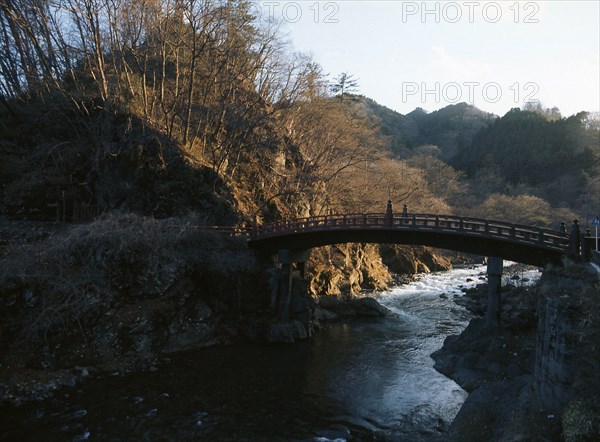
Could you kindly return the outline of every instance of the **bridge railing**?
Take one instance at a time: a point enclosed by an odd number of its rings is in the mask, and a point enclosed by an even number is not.
[[[566,233],[560,232],[545,228],[534,227],[521,224],[467,217],[461,217],[442,215],[420,214],[414,214],[406,216],[395,216],[393,224],[407,225],[414,228],[429,228],[443,231],[446,230],[458,231],[464,233],[486,236],[498,237],[547,245],[565,249],[568,245],[569,237]]]
[[[567,248],[569,243],[569,236],[565,233],[548,229],[494,220],[448,215],[426,214],[396,214],[392,216],[379,213],[370,213],[366,214],[343,214],[325,215],[294,219],[266,224],[255,228],[251,238],[257,240],[289,233],[296,233],[321,230],[352,229],[352,228],[363,229],[367,228],[384,229],[430,230],[448,233],[452,232],[470,236],[478,236],[496,238],[517,242],[525,242],[556,249],[563,250]]]

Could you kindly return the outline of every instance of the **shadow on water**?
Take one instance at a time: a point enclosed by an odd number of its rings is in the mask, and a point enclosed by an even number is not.
[[[63,390],[47,401],[0,409],[2,421],[1,440],[57,440],[165,441],[188,440],[233,441],[319,441],[333,440],[372,441],[431,441],[446,429],[465,399],[466,393],[452,381],[436,372],[429,354],[440,348],[447,334],[458,333],[466,326],[469,315],[450,300],[434,295],[403,294],[398,296],[392,294],[381,301],[398,313],[388,318],[361,319],[332,325],[309,341],[289,346],[249,345],[211,348],[175,355],[154,373],[139,373],[122,376],[105,376],[90,380],[74,388]]]

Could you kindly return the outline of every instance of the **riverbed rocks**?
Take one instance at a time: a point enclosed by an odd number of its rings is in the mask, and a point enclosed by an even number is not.
[[[360,317],[377,317],[386,316],[390,313],[389,309],[377,302],[374,298],[368,297],[362,297],[345,299],[334,297],[324,297],[319,300],[318,306],[321,310],[325,310],[334,314],[336,318]],[[322,313],[321,312],[321,316],[327,315]]]
[[[448,336],[442,349],[432,354],[437,370],[454,380],[470,394],[451,426],[449,431],[444,437],[445,441],[474,441],[526,440],[538,430],[527,426],[533,421],[545,435],[556,436],[558,431],[557,420],[547,422],[536,401],[532,402],[536,335],[535,322],[529,322],[530,326],[525,328],[520,322],[518,327],[513,327],[511,316],[506,314],[500,327],[486,327],[484,318],[474,318],[460,336]],[[523,291],[511,297],[534,297],[533,293]],[[506,434],[514,435],[517,439],[505,438]],[[486,310],[476,307],[474,311],[479,312]],[[535,312],[533,308],[528,313],[533,316]],[[483,292],[483,288],[479,288],[477,292]]]
[[[308,323],[298,320],[294,320],[283,322],[278,322],[271,325],[267,334],[267,340],[272,343],[293,343],[299,340],[305,339],[312,335],[314,329],[318,329],[329,323],[352,318],[363,317],[379,317],[386,316],[391,312],[386,307],[380,304],[376,299],[369,297],[344,298],[331,296],[326,296],[318,299],[317,302],[310,306],[311,311],[310,320]]]
[[[534,329],[530,333],[517,336],[513,335],[510,330],[500,327],[489,329],[485,327],[485,322],[481,317],[472,320],[460,336],[451,336],[446,339],[443,349],[431,354],[435,361],[434,367],[439,371],[459,383],[466,391],[471,392],[487,382],[494,380],[504,380],[516,378],[524,374],[533,372],[533,356],[532,352],[535,342]]]

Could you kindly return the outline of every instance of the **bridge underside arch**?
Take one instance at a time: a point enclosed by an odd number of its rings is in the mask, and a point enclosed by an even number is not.
[[[328,245],[347,243],[368,243],[389,244],[420,245],[486,256],[498,256],[504,259],[540,267],[550,263],[560,263],[564,250],[553,251],[536,245],[533,240],[530,244],[505,239],[485,237],[478,235],[460,234],[453,232],[430,231],[388,228],[375,229],[369,228],[365,229],[314,230],[295,233],[286,233],[271,237],[262,238],[250,241],[249,245],[256,249],[271,253],[281,249],[298,250],[305,250]]]

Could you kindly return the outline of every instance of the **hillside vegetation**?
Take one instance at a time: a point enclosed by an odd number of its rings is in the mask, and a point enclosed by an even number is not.
[[[294,53],[282,40],[275,25],[254,19],[249,1],[134,1],[76,0],[49,4],[22,0],[1,5],[0,12],[2,61],[0,67],[1,212],[15,219],[53,219],[57,202],[69,217],[75,204],[97,204],[101,211],[126,210],[159,217],[180,216],[191,211],[200,213],[209,224],[240,224],[257,215],[260,221],[332,211],[382,211],[388,198],[398,205],[407,203],[412,211],[470,213],[480,215],[518,215],[519,220],[551,225],[580,211],[586,187],[599,174],[598,122],[585,113],[564,119],[554,109],[551,119],[540,110],[513,111],[500,119],[463,103],[429,113],[419,109],[403,116],[368,99],[346,93],[333,100],[331,91],[344,90],[338,85],[330,86],[319,65],[306,55]],[[500,203],[505,210],[500,214],[493,208]],[[532,210],[523,213],[524,200]]]
[[[600,119],[584,111],[568,118],[537,105],[512,110],[500,118],[461,102],[431,113],[419,108],[404,116],[358,94],[352,76],[345,73],[331,81],[312,57],[292,51],[276,24],[260,22],[252,13],[250,0],[67,0],[55,1],[13,0],[0,2],[0,336],[4,351],[0,355],[0,398],[45,397],[19,379],[15,372],[67,369],[96,365],[109,370],[129,369],[146,359],[152,368],[159,355],[232,340],[264,338],[275,316],[268,283],[277,273],[261,274],[265,267],[240,238],[227,238],[197,230],[197,225],[249,226],[256,217],[259,223],[336,212],[384,212],[389,199],[398,212],[405,203],[411,212],[480,216],[550,227],[600,212]],[[425,249],[349,244],[316,250],[309,265],[309,281],[297,290],[316,298],[330,295],[350,298],[362,290],[383,290],[395,273],[448,269],[451,262]],[[103,214],[91,224],[53,227],[58,233],[21,231],[35,221],[75,221],[74,210],[84,204]]]

